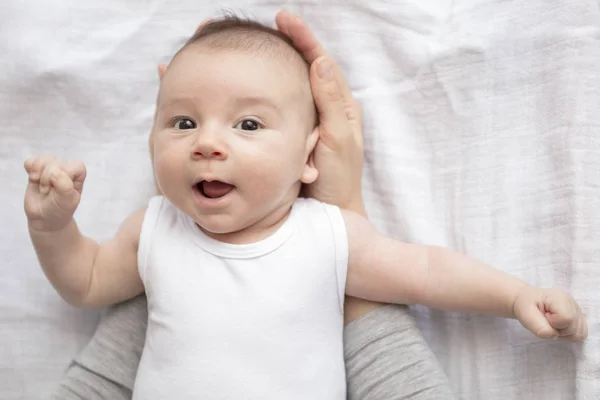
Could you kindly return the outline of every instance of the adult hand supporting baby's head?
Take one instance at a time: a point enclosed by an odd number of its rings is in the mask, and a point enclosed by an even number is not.
[[[276,17],[276,23],[279,30],[289,36],[297,48],[311,65],[310,72],[311,87],[319,115],[319,140],[314,151],[314,163],[320,174],[316,182],[306,187],[307,195],[324,202],[337,205],[343,208],[365,214],[361,186],[363,159],[362,117],[360,106],[353,97],[339,67],[327,53],[300,17],[287,11],[280,11]]]

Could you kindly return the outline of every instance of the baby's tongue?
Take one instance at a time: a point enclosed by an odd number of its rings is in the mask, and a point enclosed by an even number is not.
[[[203,181],[202,186],[203,192],[206,197],[213,198],[218,198],[223,196],[230,192],[233,188],[233,186],[229,184],[219,181]]]

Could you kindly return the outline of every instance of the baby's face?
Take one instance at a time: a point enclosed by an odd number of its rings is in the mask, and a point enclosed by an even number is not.
[[[313,128],[315,115],[307,72],[292,66],[289,60],[277,60],[271,55],[248,54],[240,51],[207,49],[197,44],[185,49],[173,60],[161,82],[154,130],[154,166],[157,183],[163,194],[178,208],[193,218],[204,231],[213,236],[251,229],[273,212],[293,204],[297,196],[301,183],[311,183],[316,177],[307,162],[317,137]]]

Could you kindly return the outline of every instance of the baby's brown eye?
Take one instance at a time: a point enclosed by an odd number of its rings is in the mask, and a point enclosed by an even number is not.
[[[254,131],[260,129],[260,124],[257,122],[253,120],[249,119],[245,119],[240,122],[240,123],[236,124],[235,128],[247,131]]]
[[[176,120],[174,124],[174,128],[180,130],[196,129],[196,123],[190,119],[186,118],[181,118],[177,120]]]

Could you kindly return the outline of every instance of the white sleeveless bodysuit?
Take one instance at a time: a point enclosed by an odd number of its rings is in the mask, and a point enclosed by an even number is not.
[[[345,225],[339,208],[309,199],[298,199],[285,223],[271,236],[257,243],[238,245],[222,243],[205,235],[190,217],[178,210],[165,197],[151,198],[143,223],[138,254],[139,271],[148,299],[149,318],[145,345],[136,380],[133,398],[137,400],[203,399],[212,400],[344,400],[346,391],[343,351],[343,305],[347,272],[348,248]]]

